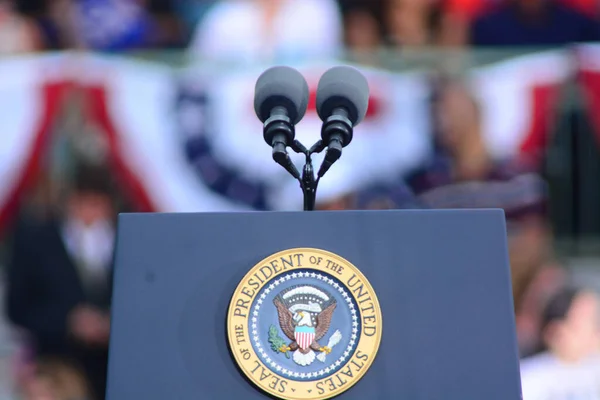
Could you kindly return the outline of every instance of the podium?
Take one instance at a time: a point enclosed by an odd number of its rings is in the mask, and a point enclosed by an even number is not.
[[[312,249],[337,255],[359,270],[369,283],[377,298],[382,321],[378,321],[381,337],[374,360],[365,373],[335,397],[341,399],[453,400],[517,400],[521,398],[520,380],[504,215],[501,210],[433,211],[411,211],[265,212],[209,214],[125,214],[120,216],[117,241],[107,396],[108,400],[153,399],[265,399],[278,397],[257,388],[255,381],[239,362],[244,354],[231,346],[231,316],[246,309],[235,311],[232,299],[251,270],[273,255],[291,249]],[[281,353],[277,353],[277,345],[264,350],[281,365],[291,365],[294,345],[275,326],[283,340]],[[345,304],[341,296],[329,294],[326,299],[338,298],[328,335],[342,319]],[[263,310],[280,300],[290,300],[289,294],[271,299],[266,294]],[[293,326],[300,326],[302,313],[295,303],[290,309],[294,315]],[[315,394],[287,391],[284,398],[311,398]],[[266,274],[256,276],[255,287],[269,282]],[[323,356],[332,357],[340,345],[327,351],[322,347]],[[365,328],[373,320],[362,320],[361,330]],[[296,336],[297,347],[302,351],[302,339]],[[308,373],[307,382],[321,378]],[[342,328],[343,342],[349,336]],[[268,334],[261,326],[259,336]],[[321,362],[314,359],[309,369]],[[282,285],[288,283],[281,274]],[[289,286],[288,291],[302,285]]]

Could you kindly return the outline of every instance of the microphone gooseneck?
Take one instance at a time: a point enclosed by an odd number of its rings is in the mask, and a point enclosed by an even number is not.
[[[336,161],[339,160],[342,154],[342,149],[350,142],[353,135],[353,129],[352,124],[348,117],[348,113],[346,109],[342,107],[334,109],[331,116],[323,123],[321,135],[324,142],[327,143],[327,151],[323,162],[318,173],[319,178],[323,176]]]

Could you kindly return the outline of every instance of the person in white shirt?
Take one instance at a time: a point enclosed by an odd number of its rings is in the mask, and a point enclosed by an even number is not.
[[[542,336],[547,350],[537,355],[521,360],[521,373],[523,400],[600,400],[600,303],[597,295],[590,291],[568,288],[555,295],[549,302],[543,314]]]
[[[336,0],[224,0],[212,6],[199,24],[192,40],[189,50],[190,55],[204,60],[234,62],[257,62],[274,60],[287,60],[331,58],[339,54],[343,47],[343,24],[340,10]]]

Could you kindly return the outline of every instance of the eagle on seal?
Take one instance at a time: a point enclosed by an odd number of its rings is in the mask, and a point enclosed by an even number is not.
[[[293,351],[293,360],[298,364],[304,366],[310,365],[315,359],[315,352],[330,353],[332,349],[327,346],[322,346],[319,342],[327,333],[330,327],[332,317],[337,305],[335,299],[328,293],[321,289],[311,285],[300,285],[285,290],[276,296],[273,301],[278,313],[279,324],[283,332],[291,341],[287,346],[283,345],[278,351],[282,352]]]

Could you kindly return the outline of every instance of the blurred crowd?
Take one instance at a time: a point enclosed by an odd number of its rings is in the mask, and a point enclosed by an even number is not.
[[[192,53],[212,58],[232,55],[241,56],[267,49],[289,53],[307,52],[313,55],[328,55],[345,47],[355,51],[372,51],[384,46],[401,49],[428,46],[460,47],[468,45],[485,46],[548,46],[597,40],[600,35],[598,27],[598,3],[594,0],[304,0],[256,0],[234,1],[200,0],[1,0],[0,5],[0,53],[7,53],[67,49],[83,49],[105,51],[125,51],[149,49],[189,48]],[[310,20],[311,29],[304,29]]]
[[[559,46],[576,42],[600,41],[600,2],[589,0],[140,0],[0,0],[0,54],[58,50],[87,50],[116,52],[162,49],[185,49],[192,58],[238,62],[276,58],[316,57],[331,58],[347,51],[366,63],[378,49],[417,49],[431,46],[454,48],[469,46]],[[487,151],[482,139],[480,106],[462,81],[445,77],[435,82],[436,92],[431,108],[436,150],[429,161],[407,175],[399,176],[396,185],[374,183],[372,187],[319,206],[323,209],[466,208],[503,208],[507,216],[514,302],[526,400],[600,399],[600,308],[597,296],[585,288],[575,288],[552,248],[552,230],[548,222],[548,195],[546,185],[538,170],[527,159],[496,160]],[[23,399],[104,399],[110,320],[110,283],[116,212],[122,210],[109,172],[81,163],[68,189],[54,200],[55,206],[43,222],[24,211],[12,233],[7,275],[7,312],[11,321],[24,332],[25,342],[15,361],[15,380]]]

